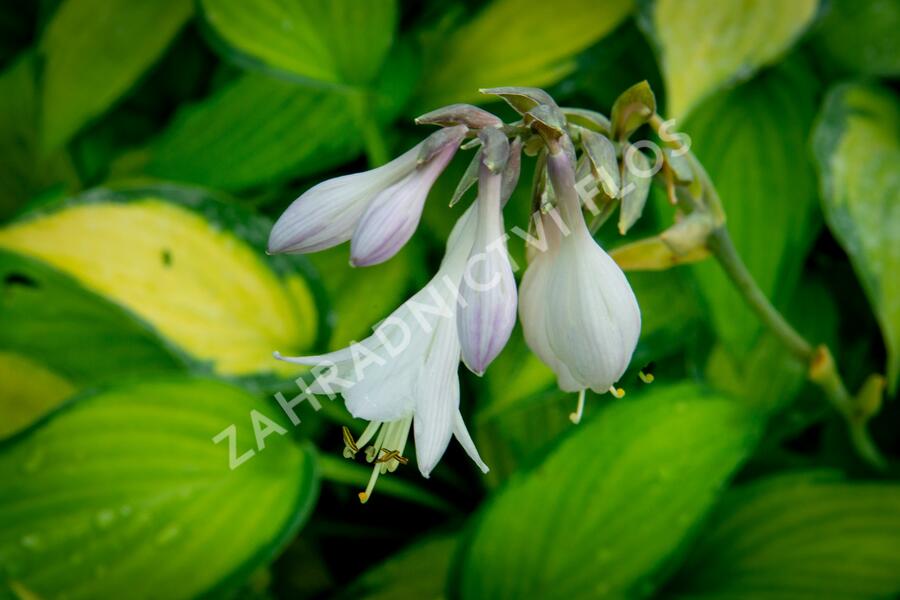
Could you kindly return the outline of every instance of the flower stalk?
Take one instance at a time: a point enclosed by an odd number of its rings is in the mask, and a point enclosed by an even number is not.
[[[706,247],[716,259],[737,290],[762,323],[784,346],[793,356],[807,366],[807,378],[822,390],[830,404],[845,418],[850,438],[858,455],[869,464],[878,469],[884,469],[886,462],[871,438],[866,427],[867,422],[877,411],[877,401],[874,409],[860,406],[870,394],[860,393],[856,398],[849,393],[828,348],[824,345],[814,346],[801,335],[772,304],[760,288],[738,253],[732,241],[727,228],[724,209],[714,184],[696,156],[677,139],[668,138],[667,143],[673,148],[683,152],[699,181],[702,191],[701,198],[692,198],[693,209],[709,212],[717,224],[706,239]],[[650,118],[649,123],[656,133],[660,135],[664,122],[657,113]]]

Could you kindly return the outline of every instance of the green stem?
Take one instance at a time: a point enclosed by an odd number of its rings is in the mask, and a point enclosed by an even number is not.
[[[887,464],[867,432],[866,424],[870,415],[859,406],[859,402],[848,392],[829,351],[825,346],[814,347],[795,330],[772,304],[753,278],[734,246],[725,224],[725,212],[721,200],[711,179],[696,156],[676,140],[671,140],[670,146],[684,151],[702,187],[701,210],[707,210],[713,217],[717,225],[707,240],[707,245],[738,291],[766,328],[773,333],[792,354],[808,367],[808,378],[823,391],[829,402],[845,418],[850,438],[859,456],[878,469]],[[659,115],[654,114],[650,121],[651,127],[659,134],[663,121]]]
[[[824,346],[815,348],[794,329],[771,303],[759,287],[738,254],[725,226],[721,224],[708,238],[707,245],[738,291],[766,328],[774,334],[791,353],[809,368],[809,379],[821,388],[830,404],[845,417],[850,438],[859,456],[876,468],[882,469],[887,464],[868,434],[866,427],[867,416],[857,410],[854,399],[847,390],[828,349]]]
[[[707,245],[745,300],[766,327],[778,337],[791,353],[803,362],[808,364],[812,360],[814,352],[813,348],[785,319],[760,289],[738,254],[725,226],[719,226],[708,238]]]

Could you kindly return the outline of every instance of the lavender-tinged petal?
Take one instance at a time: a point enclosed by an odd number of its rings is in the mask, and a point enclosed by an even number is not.
[[[414,233],[422,214],[424,203],[433,184],[452,158],[459,146],[448,145],[429,161],[422,165],[403,179],[382,192],[373,200],[359,220],[351,239],[351,263],[357,266],[368,266],[381,263],[391,258],[405,245]]]
[[[329,248],[349,240],[368,204],[378,193],[415,169],[419,146],[416,146],[391,162],[373,170],[329,179],[309,189],[295,200],[278,219],[272,229],[268,242],[268,253],[309,253]]]
[[[476,237],[460,287],[462,301],[457,320],[457,327],[461,345],[463,362],[475,373],[481,375],[506,344],[515,324],[517,300],[515,282],[507,253],[500,206],[501,174],[492,172],[483,166],[479,183],[479,197],[476,202],[478,219]]]

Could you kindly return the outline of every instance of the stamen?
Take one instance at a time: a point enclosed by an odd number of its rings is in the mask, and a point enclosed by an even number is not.
[[[579,390],[578,401],[576,411],[570,414],[569,417],[573,424],[579,424],[582,417],[585,403],[586,389]]]
[[[382,422],[376,422],[370,422],[365,429],[359,438],[356,442],[359,447],[364,447],[368,442],[372,438],[382,425]]]
[[[408,464],[408,458],[401,455],[399,451],[395,450],[388,450],[382,447],[381,452],[385,453],[384,455],[378,458],[375,462],[380,463],[385,463],[391,460],[395,460],[401,464]]]
[[[651,383],[656,379],[652,373],[645,373],[642,369],[638,374],[640,379],[647,384]]]
[[[370,497],[372,493],[376,482],[381,470],[381,465],[376,465],[373,469],[372,475],[371,475],[365,491],[359,493],[358,496],[362,504],[365,504]]]
[[[376,482],[379,475],[394,471],[402,464],[406,464],[410,461],[402,455],[410,429],[412,415],[402,420],[386,423],[372,423],[355,443],[357,446],[361,446],[371,438],[375,437],[374,443],[365,447],[366,461],[373,463],[373,471],[365,491],[358,494],[361,503],[366,503],[371,496]],[[379,432],[375,435],[376,428]]]
[[[343,439],[345,444],[344,455],[346,458],[350,458],[356,455],[359,449],[354,440],[348,427],[342,425],[342,431]]]
[[[615,386],[611,386],[608,391],[616,398],[621,398],[625,396],[625,390],[622,388],[616,388]]]

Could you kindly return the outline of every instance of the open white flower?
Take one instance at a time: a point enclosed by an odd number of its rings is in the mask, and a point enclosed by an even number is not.
[[[460,414],[458,368],[460,357],[460,346],[455,325],[459,282],[475,236],[475,222],[471,207],[458,221],[448,241],[447,252],[438,272],[428,284],[376,327],[373,335],[342,350],[319,356],[277,358],[303,365],[331,367],[310,386],[311,393],[341,392],[350,414],[371,422],[357,442],[345,431],[346,455],[352,455],[371,441],[365,457],[375,465],[369,484],[360,497],[364,503],[370,495],[379,474],[396,468],[407,460],[403,455],[410,427],[414,428],[417,464],[423,476],[428,477],[444,453],[453,435],[483,472],[488,470],[477,451]]]
[[[506,345],[515,324],[517,300],[516,286],[506,244],[506,235],[503,227],[501,186],[504,176],[503,172],[492,172],[486,165],[481,164],[478,185],[478,196],[475,204],[477,221],[475,239],[460,286],[461,307],[457,322],[463,361],[470,370],[479,375],[483,374],[487,367]]]
[[[278,219],[269,236],[268,253],[311,253],[329,248],[352,239],[352,263],[359,265],[370,265],[385,261],[395,254],[411,237],[420,219],[425,200],[434,182],[453,157],[467,131],[465,126],[459,125],[438,130],[413,148],[385,165],[365,172],[333,178],[316,185],[297,198]]]
[[[589,388],[597,392],[616,391],[613,386],[626,370],[638,340],[641,321],[639,307],[630,285],[619,267],[593,239],[585,222],[575,188],[573,165],[563,151],[548,157],[547,169],[559,207],[559,215],[544,215],[539,233],[547,247],[536,252],[524,275],[521,287],[520,315],[526,340],[531,349],[556,373],[559,385],[563,390],[580,392],[579,409],[573,417],[574,421],[580,420],[584,389]]]

